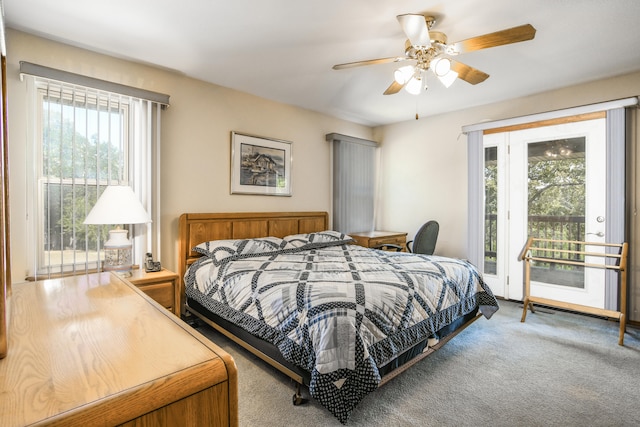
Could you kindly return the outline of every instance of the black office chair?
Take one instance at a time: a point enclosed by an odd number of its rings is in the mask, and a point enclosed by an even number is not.
[[[439,231],[439,223],[434,220],[430,220],[420,227],[413,240],[408,241],[406,245],[408,251],[413,253],[431,255],[434,253],[435,248]]]
[[[421,226],[413,240],[408,241],[405,245],[407,252],[421,254],[432,255],[434,252],[439,231],[439,224],[436,220],[431,220]],[[402,251],[402,246],[391,244],[382,244],[374,247],[374,249],[378,249],[390,251]]]

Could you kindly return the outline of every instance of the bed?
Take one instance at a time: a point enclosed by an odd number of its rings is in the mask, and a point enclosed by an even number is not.
[[[328,230],[328,214],[324,212],[275,212],[271,213],[185,213],[179,219],[180,258],[179,263],[181,305],[186,316],[193,316],[205,322],[292,378],[297,385],[293,403],[301,403],[300,384],[308,387],[310,395],[344,423],[362,398],[434,351],[481,316],[488,318],[498,309],[497,301],[473,265],[460,259],[376,250],[357,246],[348,235]]]

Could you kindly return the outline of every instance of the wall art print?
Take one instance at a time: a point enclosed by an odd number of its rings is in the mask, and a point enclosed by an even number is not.
[[[249,194],[291,196],[292,144],[291,142],[239,133],[231,132],[231,194]]]

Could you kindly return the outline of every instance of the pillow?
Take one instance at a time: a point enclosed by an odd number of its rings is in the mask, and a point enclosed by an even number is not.
[[[284,240],[294,247],[299,248],[303,247],[308,248],[316,248],[353,243],[354,239],[347,235],[336,231],[327,230],[321,232],[292,235],[284,237]]]
[[[243,257],[263,255],[293,248],[289,243],[282,239],[274,237],[264,237],[266,238],[244,239],[217,240],[200,243],[191,250],[211,258],[215,265],[219,265],[224,260],[232,257],[235,259]]]

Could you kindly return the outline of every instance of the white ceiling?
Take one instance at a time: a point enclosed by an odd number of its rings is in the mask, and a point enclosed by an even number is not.
[[[421,0],[232,0],[3,0],[6,27],[114,56],[171,69],[198,79],[367,125],[380,125],[413,119],[417,111],[421,117],[537,93],[565,86],[640,70],[640,0]],[[491,75],[485,82],[475,85],[458,80],[447,90],[435,78],[428,81],[429,89],[417,97],[403,92],[388,97],[382,94],[391,82],[397,63],[381,64],[336,71],[332,69],[333,64],[403,55],[405,37],[396,18],[399,14],[428,12],[438,18],[433,30],[444,32],[452,42],[528,23],[538,30],[533,40],[464,54],[456,59]]]

